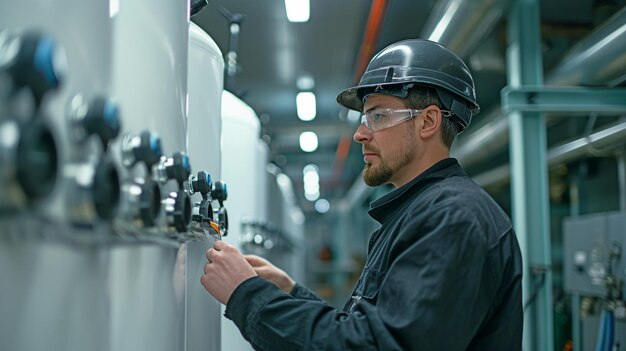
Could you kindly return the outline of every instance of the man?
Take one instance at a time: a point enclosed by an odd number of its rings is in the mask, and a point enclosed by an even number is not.
[[[369,214],[382,225],[371,237],[365,267],[351,297],[342,311],[334,309],[265,260],[252,256],[243,257],[233,246],[218,241],[207,253],[208,262],[200,283],[221,302],[227,305],[226,316],[234,321],[243,335],[258,350],[521,350],[522,324],[521,281],[522,267],[520,250],[509,219],[494,201],[467,176],[455,159],[449,158],[449,149],[456,135],[469,125],[472,115],[478,112],[473,80],[466,66],[456,55],[437,43],[416,39],[398,42],[384,49],[372,59],[358,86],[344,91],[336,98],[341,105],[364,113],[353,139],[361,144],[365,163],[363,178],[368,185],[392,184],[396,189],[372,203]]]

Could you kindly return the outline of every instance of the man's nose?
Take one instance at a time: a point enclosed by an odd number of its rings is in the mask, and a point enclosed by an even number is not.
[[[359,143],[365,143],[371,140],[372,134],[367,128],[364,123],[361,123],[358,127],[353,136],[353,140]]]

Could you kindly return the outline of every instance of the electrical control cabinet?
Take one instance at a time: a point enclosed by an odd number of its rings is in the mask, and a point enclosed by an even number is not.
[[[625,293],[623,282],[626,278],[626,259],[624,250],[626,246],[626,213],[620,212],[605,214],[596,214],[582,217],[565,219],[564,224],[564,267],[565,291],[575,292],[588,296],[607,297],[606,278],[610,275],[614,275],[616,280],[621,280],[621,287],[615,286],[622,292],[622,300]]]

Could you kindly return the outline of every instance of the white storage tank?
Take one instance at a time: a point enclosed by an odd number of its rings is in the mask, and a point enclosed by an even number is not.
[[[251,219],[258,220],[263,212],[261,205],[263,202],[264,186],[260,186],[265,178],[264,168],[267,161],[267,150],[260,143],[260,121],[252,108],[229,91],[224,91],[222,97],[222,176],[228,182],[229,190],[228,206],[230,226],[229,234],[224,240],[241,249],[240,241],[242,236],[241,219]],[[232,321],[224,319],[222,325],[222,350],[252,350],[251,346],[243,337]]]
[[[222,164],[223,177],[227,180],[230,188],[228,200],[229,204],[230,232],[226,240],[240,249],[241,229],[241,218],[261,219],[262,208],[258,206],[263,202],[260,198],[263,192],[259,181],[265,178],[264,172],[259,168],[267,163],[267,154],[262,154],[263,148],[259,146],[260,138],[260,121],[252,108],[229,91],[224,91],[222,99],[222,149],[223,153]]]
[[[142,0],[112,0],[113,32],[113,93],[120,106],[124,135],[138,135],[145,130],[160,136],[162,155],[172,156],[176,152],[187,152],[187,85],[189,14],[189,0],[176,0],[161,2]],[[166,203],[162,203],[160,214],[147,234],[147,241],[111,247],[109,283],[111,310],[110,344],[112,350],[182,350],[185,346],[185,315],[187,246],[167,238],[170,233],[163,233],[168,228],[163,213]],[[133,184],[131,178],[146,177],[146,166],[135,165],[124,180],[124,184]],[[162,188],[160,198],[165,199],[178,190],[176,182],[170,179]],[[146,145],[158,156],[158,142],[150,136]],[[129,139],[123,137],[115,149],[121,153],[122,148]],[[133,187],[125,187],[124,200],[131,194]],[[126,200],[121,210],[128,211]]]
[[[222,124],[221,107],[223,86],[224,62],[220,49],[210,36],[192,21],[189,26],[188,87],[189,104],[188,125],[188,153],[196,174],[200,171],[208,173],[214,182],[221,179],[222,156],[221,145]],[[199,283],[199,279],[203,272],[206,256],[205,252],[212,246],[215,240],[212,236],[208,240],[187,242],[187,281],[186,350],[221,351],[221,312],[220,303],[211,296]],[[195,204],[202,200],[201,194],[194,194],[192,199]],[[230,198],[224,205],[230,209]]]
[[[60,233],[67,237],[86,235],[85,231],[67,225],[67,183],[58,177],[54,191],[38,208],[0,220],[0,282],[2,293],[0,304],[0,350],[110,350],[108,340],[109,321],[108,314],[108,294],[106,280],[108,269],[108,253],[99,246],[70,245],[58,239]],[[108,96],[111,76],[111,21],[108,1],[61,0],[57,1],[36,0],[27,2],[4,1],[0,6],[0,31],[26,31],[35,30],[53,39],[65,52],[66,65],[63,84],[58,91],[46,96],[40,107],[53,129],[57,146],[59,166],[67,164],[72,153],[81,154],[81,150],[72,144],[68,131],[67,106],[75,93],[90,97],[95,95]],[[56,66],[64,59],[55,56]],[[40,221],[42,216],[46,217],[45,223]],[[42,172],[33,168],[32,173]]]
[[[281,169],[273,164],[268,164],[266,171],[268,175],[267,182],[267,186],[269,193],[266,204],[268,221],[274,224],[277,228],[279,232],[279,236],[285,243],[281,250],[269,250],[266,257],[273,263],[286,271],[295,280],[301,282],[305,281],[304,277],[305,257],[305,252],[303,244],[304,240],[304,225],[305,217],[297,202],[292,181]]]

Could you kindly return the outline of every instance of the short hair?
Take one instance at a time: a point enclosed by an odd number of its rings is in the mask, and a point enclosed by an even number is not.
[[[409,91],[409,93],[406,99],[407,108],[418,109],[423,109],[431,105],[438,106],[441,110],[446,110],[435,89],[427,86],[414,85]],[[449,117],[442,117],[441,134],[442,140],[449,150],[450,149],[460,129],[459,124],[453,119]]]

